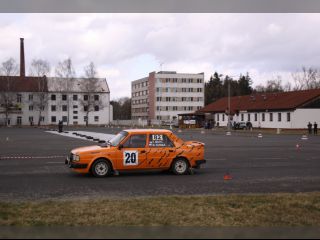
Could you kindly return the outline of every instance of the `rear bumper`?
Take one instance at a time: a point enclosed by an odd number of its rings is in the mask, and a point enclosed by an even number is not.
[[[196,160],[195,163],[196,164],[195,168],[200,168],[201,165],[206,163],[206,160]]]
[[[88,166],[88,164],[84,164],[76,163],[73,162],[68,159],[66,159],[65,162],[65,164],[69,166],[69,168],[78,169],[86,169]]]

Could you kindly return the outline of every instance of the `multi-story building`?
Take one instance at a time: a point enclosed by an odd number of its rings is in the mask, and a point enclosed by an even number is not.
[[[138,119],[156,121],[170,121],[178,119],[178,114],[189,113],[199,110],[204,106],[204,73],[195,74],[161,71],[159,72],[151,72],[148,77],[147,77],[133,81],[131,86],[132,98],[132,119],[136,120]]]
[[[40,119],[40,125],[56,125],[61,119],[65,124],[74,125],[84,125],[87,123],[91,125],[105,125],[112,122],[112,106],[110,103],[110,91],[106,79],[102,78],[89,79],[81,78],[67,79],[61,78],[39,77],[31,77],[25,76],[23,39],[21,39],[20,70],[20,76],[0,76],[0,125],[30,125],[37,124]],[[89,91],[85,87],[88,81],[93,81],[95,88]],[[64,87],[68,81],[69,88]]]

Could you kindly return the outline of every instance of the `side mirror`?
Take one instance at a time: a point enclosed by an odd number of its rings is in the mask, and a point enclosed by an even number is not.
[[[119,144],[118,148],[120,151],[123,147],[123,145],[121,144]]]

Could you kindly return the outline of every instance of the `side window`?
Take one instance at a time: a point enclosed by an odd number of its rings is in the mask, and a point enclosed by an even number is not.
[[[133,135],[124,143],[123,147],[126,148],[144,148],[146,145],[146,135],[144,134],[135,134],[137,135]]]
[[[162,134],[151,134],[149,140],[149,147],[174,147],[174,145],[170,139],[166,135]]]

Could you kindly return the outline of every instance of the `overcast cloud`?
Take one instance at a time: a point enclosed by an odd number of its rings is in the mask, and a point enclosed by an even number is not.
[[[49,61],[53,71],[58,62],[68,57],[72,59],[78,76],[83,75],[83,67],[92,61],[96,64],[100,77],[107,77],[112,99],[130,95],[130,81],[147,76],[149,72],[160,70],[160,62],[164,63],[161,70],[171,70],[194,73],[205,72],[205,77],[207,81],[214,71],[235,76],[249,72],[253,79],[255,85],[260,84],[279,75],[283,78],[284,82],[291,81],[290,74],[298,70],[303,66],[319,67],[320,59],[320,33],[318,29],[320,25],[320,14],[0,14],[0,63],[12,56],[19,62],[19,38],[24,36],[27,73],[32,58],[42,58]]]

